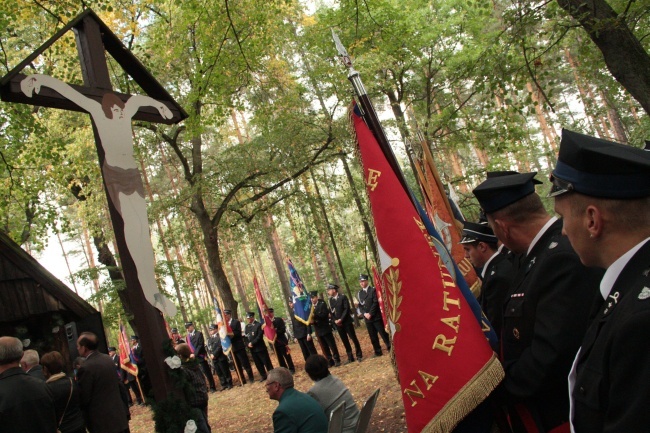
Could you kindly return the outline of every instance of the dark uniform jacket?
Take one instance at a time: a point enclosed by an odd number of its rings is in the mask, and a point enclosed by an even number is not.
[[[305,338],[313,332],[311,325],[307,325],[296,319],[293,314],[291,317],[294,337],[297,339]]]
[[[568,396],[568,374],[587,327],[589,311],[595,297],[602,272],[584,267],[573,250],[567,238],[561,234],[562,221],[558,220],[551,225],[537,242],[529,254],[522,260],[504,309],[501,349],[502,360],[506,374],[503,383],[511,407],[516,407],[516,411],[510,414],[534,420],[541,433],[568,422],[569,405]]]
[[[361,289],[358,293],[359,307],[362,314],[367,313],[371,315],[371,319],[367,319],[363,315],[365,322],[373,322],[383,320],[381,314],[377,295],[375,287],[369,285],[366,290]]]
[[[231,337],[232,350],[236,351],[241,350],[246,348],[246,345],[243,339],[243,336],[241,322],[238,320],[233,318],[230,323],[230,327],[232,331],[233,335]]]
[[[206,354],[205,341],[202,332],[195,330],[193,334],[188,334],[186,338],[188,338],[194,350],[195,357],[202,358],[206,358]]]
[[[622,432],[650,432],[650,344],[648,340],[650,333],[650,240],[631,258],[623,269],[587,332],[581,347],[576,370],[576,380],[573,392],[574,412],[573,424],[577,433]]]
[[[322,299],[319,299],[316,304],[314,308],[313,315],[312,319],[317,336],[323,336],[332,333],[330,318],[330,310]]]
[[[92,433],[115,433],[125,431],[128,427],[128,408],[124,404],[120,392],[119,381],[116,377],[114,363],[108,355],[97,352],[92,352],[78,371],[78,382],[81,393],[80,402],[88,430]]]
[[[515,272],[511,258],[512,254],[506,250],[506,252],[498,253],[488,264],[483,273],[484,277],[482,283],[481,293],[478,299],[482,309],[495,331],[497,336],[501,334],[502,312],[502,308],[511,287]]]
[[[288,339],[286,333],[286,325],[283,319],[279,317],[274,317],[272,321],[274,327],[276,331],[276,342],[278,342],[285,347],[288,343]]]
[[[226,357],[223,350],[220,337],[218,333],[212,335],[208,338],[207,345],[207,351],[209,354],[214,356],[214,360],[216,361]]]
[[[246,336],[250,344],[252,344],[251,352],[258,352],[267,351],[266,346],[264,342],[264,334],[261,323],[256,320],[246,325],[245,330]]]
[[[340,326],[346,326],[352,322],[352,318],[350,314],[350,303],[347,297],[343,294],[339,293],[336,298],[332,297],[330,299],[330,308],[332,315],[333,321],[342,320]]]
[[[28,375],[19,366],[7,370],[0,374],[0,431],[15,433],[55,433],[57,422],[53,397],[45,382]],[[113,372],[113,379],[116,380]]]

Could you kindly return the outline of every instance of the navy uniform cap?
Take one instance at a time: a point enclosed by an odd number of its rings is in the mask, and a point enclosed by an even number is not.
[[[476,242],[478,241],[492,243],[497,243],[497,238],[494,234],[493,230],[485,223],[476,223],[465,221],[463,223],[464,226],[462,234],[463,234],[463,238],[461,239],[460,244],[464,244]]]
[[[359,281],[368,281],[368,275],[364,274],[360,274],[359,279]]]
[[[231,315],[232,313],[233,312],[229,309],[225,309],[223,310],[224,314],[226,314]]]
[[[177,334],[178,332],[178,328],[171,328],[171,333],[173,334]]]
[[[554,197],[572,191],[594,197],[614,199],[636,199],[650,196],[650,152],[637,148],[586,135],[563,129],[557,164],[551,175],[552,186],[549,196]]]
[[[209,327],[210,330],[213,330],[217,329],[217,326],[214,324],[210,324]]]
[[[246,313],[246,318],[251,318],[255,317],[255,313],[250,311]]]
[[[313,298],[314,297],[318,297],[318,292],[316,291],[311,291],[309,292],[311,297]]]
[[[114,353],[116,350],[116,348],[112,346],[109,346],[108,349],[109,352],[113,351]]]
[[[339,290],[339,286],[335,284],[331,283],[328,283],[327,287],[327,291],[328,290],[332,289],[337,291]]]
[[[186,321],[185,326],[186,329],[190,327],[190,326],[194,326],[193,322],[187,322]]]
[[[137,340],[135,341],[139,340],[139,337],[137,335],[133,335],[129,338],[132,340]]]
[[[535,179],[536,172],[529,173],[520,173],[489,177],[472,191],[485,213],[488,214],[499,210],[535,192],[535,185],[542,183]]]
[[[270,313],[274,313],[274,308],[267,308],[266,311]]]

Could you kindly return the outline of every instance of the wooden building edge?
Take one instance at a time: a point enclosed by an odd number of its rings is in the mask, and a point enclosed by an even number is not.
[[[29,254],[4,233],[0,231],[0,336],[14,336],[21,340],[27,349],[37,350],[40,356],[51,351],[59,351],[66,361],[69,373],[72,367],[72,361],[77,357],[76,340],[81,332],[89,331],[98,335],[100,352],[107,353],[107,346],[101,314],[91,305],[79,296],[65,284],[54,276]]]

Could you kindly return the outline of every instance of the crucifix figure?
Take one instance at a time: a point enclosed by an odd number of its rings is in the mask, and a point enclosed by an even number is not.
[[[125,307],[133,316],[128,319],[140,336],[144,354],[151,362],[147,365],[156,401],[161,401],[173,394],[182,397],[173,386],[163,364],[156,361],[164,358],[163,347],[169,339],[161,312],[169,316],[176,315],[176,306],[158,291],[154,270],[154,256],[151,241],[142,181],[133,152],[133,139],[132,120],[169,124],[175,124],[187,118],[187,113],[91,9],[86,9],[4,76],[0,80],[0,98],[4,101],[90,113],[112,223],[126,287],[119,295]],[[75,35],[84,85],[67,84],[47,75],[24,75],[20,72],[36,63],[37,58],[69,31],[73,31]],[[106,53],[110,54],[114,60],[142,91],[145,96],[124,94],[113,90],[107,61]]]
[[[159,292],[155,277],[153,248],[151,241],[143,186],[133,153],[133,133],[130,120],[142,106],[154,106],[162,117],[168,119],[172,117],[172,113],[165,104],[147,96],[137,95],[131,96],[125,103],[112,92],[105,93],[100,103],[83,95],[64,82],[47,75],[33,74],[23,79],[20,84],[22,92],[28,97],[40,92],[41,86],[49,87],[90,114],[97,129],[102,147],[105,153],[102,171],[109,196],[124,222],[124,233],[127,246],[134,261],[141,287],[148,302],[160,310],[168,317],[173,317],[176,313],[176,305]]]

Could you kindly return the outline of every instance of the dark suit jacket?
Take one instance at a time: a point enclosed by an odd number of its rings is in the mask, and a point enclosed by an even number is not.
[[[510,413],[514,417],[524,409],[537,421],[539,431],[545,432],[568,421],[569,406],[568,397],[568,374],[587,327],[589,310],[595,296],[602,272],[585,268],[573,250],[567,238],[561,234],[562,220],[557,220],[541,237],[527,256],[522,261],[505,304],[501,345],[502,360],[506,374],[503,383],[510,404],[519,404],[517,413]]]
[[[646,432],[650,430],[650,345],[647,340],[650,330],[650,240],[632,257],[618,277],[607,299],[599,310],[586,335],[581,348],[576,371],[576,381],[573,393],[575,411],[573,423],[577,433],[622,432]],[[615,303],[612,297],[618,297]]]
[[[57,422],[53,397],[45,382],[28,375],[19,366],[7,370],[0,374],[0,431],[10,433],[52,433],[56,431]]]
[[[379,306],[378,298],[376,292],[376,288],[369,285],[366,290],[361,289],[358,293],[359,307],[362,314],[367,313],[371,315],[371,319],[366,319],[364,315],[365,322],[373,322],[383,320],[381,314]]]
[[[244,343],[241,323],[239,320],[232,318],[230,323],[230,327],[233,334],[231,338],[232,350],[235,351],[241,350],[246,348],[246,344]]]
[[[108,355],[93,351],[86,359],[78,373],[78,382],[81,393],[80,402],[88,430],[92,433],[114,433],[121,432],[128,428],[128,409],[123,402],[120,394],[119,381],[115,373],[115,366],[112,360]]]
[[[317,303],[314,308],[312,320],[315,329],[316,335],[320,337],[328,334],[332,333],[332,330],[330,320],[330,311],[329,309],[323,300],[319,299]]]
[[[42,366],[40,364],[31,368],[27,373],[29,375],[38,379],[45,381],[45,378],[43,372]]]
[[[332,320],[335,321],[340,319],[342,321],[340,326],[345,326],[352,323],[352,318],[350,314],[350,304],[348,298],[343,294],[339,293],[336,298],[333,297],[329,298],[330,305],[330,309],[332,313]]]
[[[501,335],[502,312],[503,306],[509,293],[514,275],[514,269],[510,258],[511,253],[498,253],[489,263],[485,271],[482,283],[481,293],[478,299],[482,309],[495,331],[497,336]]]

